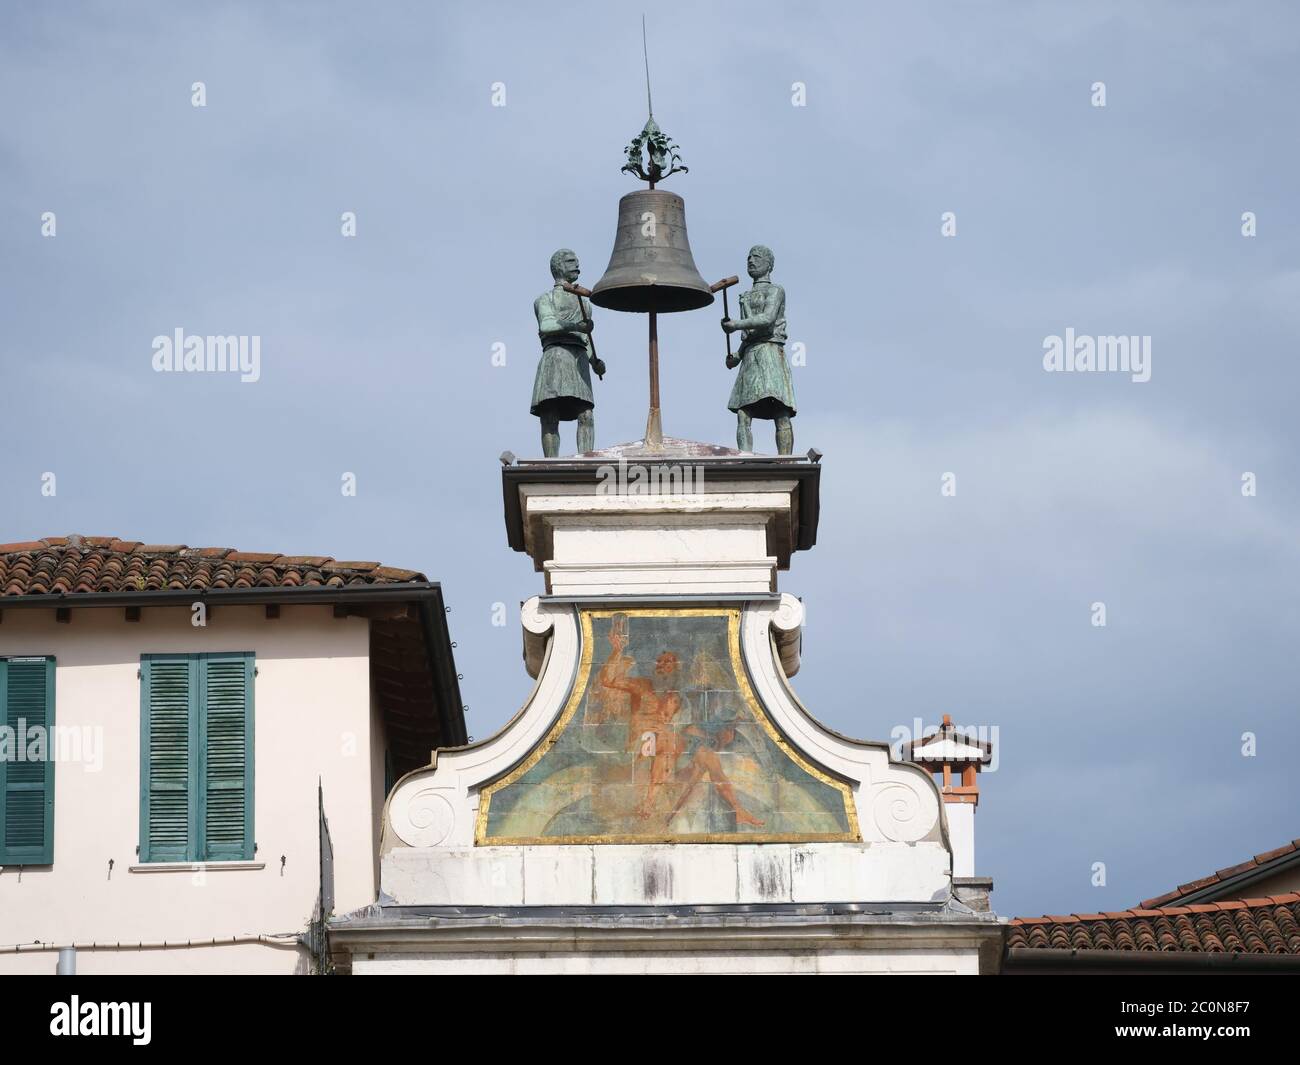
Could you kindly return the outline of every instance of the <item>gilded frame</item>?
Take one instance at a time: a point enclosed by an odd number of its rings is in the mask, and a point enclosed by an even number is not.
[[[515,767],[481,789],[475,828],[475,845],[559,845],[693,843],[755,844],[764,843],[861,842],[861,835],[852,786],[813,763],[776,728],[755,693],[741,653],[739,634],[742,609],[735,607],[626,607],[614,608],[578,608],[581,631],[581,651],[574,685],[562,713],[542,741]],[[620,613],[632,617],[722,617],[727,619],[730,665],[747,706],[768,737],[788,757],[810,776],[837,791],[843,800],[849,832],[828,833],[779,833],[745,832],[694,834],[632,835],[626,834],[526,837],[488,836],[487,826],[492,796],[516,781],[541,760],[568,725],[583,702],[590,681],[595,641],[592,628],[592,618],[608,618]]]

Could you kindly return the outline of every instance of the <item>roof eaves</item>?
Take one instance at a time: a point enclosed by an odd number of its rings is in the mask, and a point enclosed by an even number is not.
[[[131,591],[21,594],[0,598],[0,609],[52,607],[68,607],[173,606],[198,600],[220,600],[228,603],[256,605],[268,602],[330,603],[345,600],[356,602],[388,602],[422,598],[441,588],[438,582],[410,582],[401,583],[294,586],[271,585],[233,588],[192,588]]]
[[[1300,867],[1300,848],[1295,840],[1282,847],[1257,855],[1252,859],[1237,866],[1227,868],[1179,887],[1162,895],[1143,901],[1140,905],[1145,908],[1161,907],[1175,901],[1186,904],[1212,901],[1212,897],[1226,894],[1241,897],[1241,892],[1252,884],[1295,866]]]

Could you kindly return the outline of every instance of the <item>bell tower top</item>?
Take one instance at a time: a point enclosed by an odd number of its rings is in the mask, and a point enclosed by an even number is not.
[[[530,555],[549,595],[770,595],[777,592],[778,571],[789,569],[792,555],[815,545],[819,514],[820,454],[812,451],[807,458],[747,456],[719,447],[669,439],[651,453],[639,442],[568,459],[519,460],[503,455],[502,485],[509,546]]]

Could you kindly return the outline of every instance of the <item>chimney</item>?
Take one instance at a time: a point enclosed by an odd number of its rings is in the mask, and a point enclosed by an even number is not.
[[[950,715],[944,714],[942,726],[909,745],[907,757],[912,761],[941,776],[940,786],[953,854],[954,889],[960,899],[974,909],[988,909],[988,895],[991,891],[992,882],[975,876],[975,839],[974,818],[979,796],[977,773],[992,759],[992,745],[960,731],[954,726]]]

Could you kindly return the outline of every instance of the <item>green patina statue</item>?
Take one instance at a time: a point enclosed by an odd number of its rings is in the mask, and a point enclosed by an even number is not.
[[[568,249],[560,249],[551,256],[550,267],[555,286],[536,299],[534,306],[542,352],[535,379],[530,412],[540,418],[543,453],[548,458],[559,454],[559,422],[577,420],[577,453],[594,450],[594,400],[590,377],[591,368],[602,377],[606,366],[595,354],[590,338],[593,326],[589,301],[566,291],[562,283],[574,283],[579,275],[579,264],[576,254]]]
[[[746,269],[753,280],[751,291],[740,295],[740,318],[722,318],[722,329],[728,333],[740,330],[743,336],[738,353],[727,358],[728,368],[740,367],[727,407],[737,414],[737,446],[741,451],[753,452],[752,418],[774,420],[777,450],[780,455],[791,455],[793,447],[793,431],[791,420],[797,413],[791,375],[784,353],[786,337],[785,294],[782,287],[771,282],[770,277],[774,264],[774,255],[766,246],[756,245],[749,250]]]

